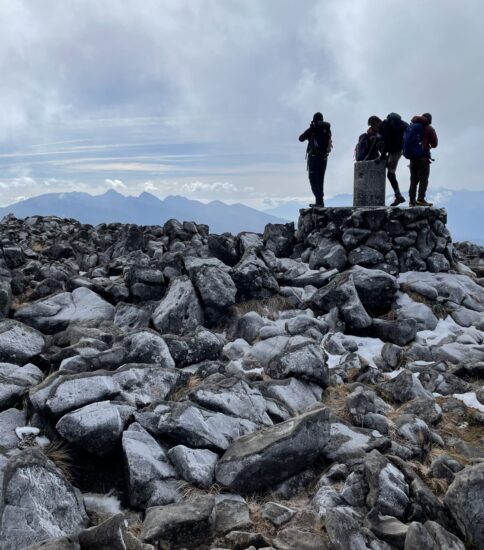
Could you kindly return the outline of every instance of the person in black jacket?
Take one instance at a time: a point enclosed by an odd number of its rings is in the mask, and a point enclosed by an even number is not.
[[[395,113],[390,113],[382,123],[379,131],[383,141],[383,152],[382,159],[386,159],[387,173],[387,177],[393,189],[395,195],[395,199],[390,206],[396,206],[406,201],[401,194],[396,176],[396,170],[402,154],[403,144],[403,138],[405,130],[408,126],[406,122],[402,120],[399,114]]]
[[[308,141],[307,151],[306,154],[308,175],[312,191],[315,197],[315,204],[310,204],[310,206],[324,206],[324,179],[327,163],[327,158],[332,147],[331,134],[331,128],[329,123],[324,121],[323,116],[319,111],[314,116],[309,128],[302,133],[299,137],[300,142]]]

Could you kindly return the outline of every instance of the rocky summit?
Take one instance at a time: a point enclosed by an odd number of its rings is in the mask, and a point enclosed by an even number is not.
[[[71,219],[34,216],[21,220],[9,215],[0,222],[0,542],[1,550],[103,550],[250,549],[301,550],[484,549],[484,308],[483,249],[470,243],[453,244],[443,209],[419,208],[316,208],[301,211],[299,224],[267,225],[264,233],[212,234],[206,225],[170,220],[161,227],[113,224],[85,225]]]

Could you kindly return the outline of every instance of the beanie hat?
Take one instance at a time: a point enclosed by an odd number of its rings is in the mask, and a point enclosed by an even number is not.
[[[313,122],[322,121],[323,121],[323,117],[322,113],[318,112],[316,112],[313,116]]]
[[[422,114],[422,117],[428,118],[427,119],[429,122],[430,125],[432,122],[432,115],[429,113],[426,113]]]

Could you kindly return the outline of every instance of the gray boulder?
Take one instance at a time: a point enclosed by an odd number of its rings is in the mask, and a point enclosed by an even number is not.
[[[267,266],[263,260],[258,257],[257,252],[253,249],[249,249],[244,254],[240,261],[233,267],[232,278],[236,285],[239,297],[244,300],[261,299],[268,298],[279,291],[279,286],[273,273]]]
[[[58,537],[50,539],[24,547],[23,550],[82,550],[77,536],[70,536],[68,537]]]
[[[213,515],[215,500],[212,495],[195,498],[191,501],[159,507],[148,508],[142,527],[140,537],[143,542],[152,544],[157,548],[168,548],[172,550],[180,550],[184,548],[194,548],[200,545],[209,543],[213,537]]]
[[[323,313],[329,313],[333,308],[337,308],[341,316],[350,330],[358,330],[365,329],[371,326],[372,320],[363,306],[359,298],[351,275],[347,271],[332,280],[329,284],[315,292],[311,299],[313,307]]]
[[[143,328],[147,328],[149,325],[151,314],[150,309],[149,309],[132,304],[121,302],[116,305],[114,319],[114,324],[124,330],[128,331]]]
[[[295,230],[293,222],[285,224],[273,224],[269,223],[265,227],[263,235],[263,240],[267,248],[273,252],[276,257],[288,257],[292,254],[294,242],[294,234]]]
[[[0,545],[3,550],[18,550],[30,544],[54,537],[60,537],[77,533],[88,521],[80,493],[67,481],[61,471],[39,450],[32,448],[25,451],[11,459],[6,466],[3,483],[4,489],[0,508],[2,512],[0,535]]]
[[[479,549],[484,548],[484,463],[480,463],[472,466],[467,467],[456,475],[444,498],[444,502],[469,544],[474,545]]]
[[[208,488],[213,484],[215,472],[215,467],[219,457],[216,453],[206,449],[191,449],[183,445],[179,445],[172,448],[167,454],[182,478],[190,483],[206,488]]]
[[[34,409],[42,414],[47,413],[57,417],[75,409],[78,409],[88,404],[110,399],[116,399],[135,406],[144,406],[168,397],[187,376],[181,371],[162,367],[161,365],[127,364],[114,371],[99,371],[69,375],[56,375],[46,380],[31,390],[29,396]]]
[[[235,303],[237,289],[230,275],[225,271],[215,266],[204,265],[193,270],[192,280],[200,295],[201,299],[205,306],[221,310],[225,309]]]
[[[105,521],[88,529],[83,530],[79,535],[79,540],[82,550],[154,550],[153,546],[149,545],[145,545],[128,530],[128,519],[122,514],[118,514],[111,517]]]
[[[403,518],[409,502],[409,488],[401,471],[376,450],[374,450],[364,459],[364,466],[365,478],[369,488],[369,492],[367,496],[367,507],[376,509],[380,514]]]
[[[250,518],[250,510],[245,500],[240,495],[226,494],[222,493],[216,496],[215,517],[215,533],[218,535],[224,535],[232,531],[249,530],[254,526]]]
[[[66,328],[70,323],[84,321],[100,321],[113,319],[115,308],[94,292],[84,287],[73,289],[72,293],[64,292],[34,302],[21,307],[14,314],[14,318],[47,334],[53,334]]]
[[[341,495],[334,488],[326,486],[321,486],[313,498],[311,503],[317,514],[320,518],[324,519],[326,516],[329,509],[345,505],[345,502]]]
[[[393,320],[373,319],[372,330],[375,336],[386,342],[389,342],[400,346],[404,346],[415,339],[417,331],[417,324],[416,320],[412,318],[400,320]]]
[[[127,335],[123,340],[122,344],[126,351],[125,361],[128,363],[158,363],[168,368],[174,368],[175,364],[168,347],[163,338],[154,331],[147,329],[141,329]]]
[[[380,392],[396,403],[404,403],[416,398],[424,398],[433,400],[432,394],[424,388],[419,378],[417,373],[413,373],[405,368],[397,376],[390,380],[382,383],[378,385]]]
[[[0,411],[12,405],[21,399],[25,392],[32,386],[41,382],[43,375],[42,371],[32,364],[28,364],[22,367],[9,363],[0,363],[0,379],[2,383],[0,386]]]
[[[0,319],[7,317],[10,309],[12,297],[11,284],[9,277],[0,276]]]
[[[277,425],[240,438],[232,444],[217,464],[216,473],[217,482],[233,490],[246,494],[269,488],[278,482],[306,469],[322,452],[329,438],[330,423],[328,410],[321,408],[306,413]]]
[[[219,359],[224,343],[222,337],[202,327],[198,327],[194,333],[184,336],[164,335],[164,339],[173,358],[177,367],[182,367],[208,360],[215,360]]]
[[[364,245],[363,245],[351,250],[348,256],[348,260],[351,265],[370,266],[374,266],[380,264],[384,262],[384,257],[382,253],[374,249]]]
[[[125,426],[135,409],[134,407],[104,401],[90,404],[65,415],[57,422],[56,429],[65,439],[82,447],[93,454],[102,455],[110,453],[119,442]]]
[[[171,281],[166,294],[155,310],[152,316],[152,320],[153,324],[158,331],[163,334],[186,334],[194,331],[198,326],[203,324],[204,316],[194,287],[189,278],[185,276],[175,278]]]
[[[173,402],[158,405],[153,412],[141,412],[135,414],[136,420],[145,428],[156,436],[167,436],[179,443],[196,448],[207,448],[214,451],[223,451],[228,448],[232,441],[243,435],[257,430],[258,425],[248,420],[234,417],[221,413],[206,410],[189,402]]]
[[[327,366],[324,354],[320,346],[310,342],[306,342],[291,347],[285,348],[283,352],[269,362],[265,370],[273,379],[285,379],[291,377],[300,378],[308,382],[313,382],[325,387],[329,384],[329,370]]]
[[[257,424],[268,425],[272,425],[272,422],[267,413],[268,408],[268,404],[258,389],[248,384],[244,379],[236,377],[224,378],[216,382],[212,382],[206,381],[198,387],[191,391],[189,395],[190,399],[203,407],[237,417],[246,419]]]
[[[27,325],[14,320],[5,320],[0,322],[0,361],[10,362],[15,364],[22,365],[26,363],[43,351],[45,343],[45,338],[41,333]]]
[[[264,396],[274,399],[280,402],[294,415],[302,413],[311,406],[320,401],[323,393],[321,387],[315,384],[304,382],[296,378],[291,377],[283,380],[277,380],[264,382],[259,385],[259,389]]]
[[[148,432],[137,423],[132,423],[122,436],[122,446],[124,457],[129,499],[132,507],[145,509],[151,506],[163,505],[175,502],[181,498],[177,473],[170,462],[165,451]]]
[[[11,408],[0,413],[0,458],[4,454],[7,456],[15,452],[19,442],[19,438],[16,433],[17,428],[25,426],[27,419],[27,414],[26,410],[22,410]],[[0,465],[0,478],[1,476],[1,463]],[[1,484],[0,486],[0,494],[1,492]]]
[[[379,269],[370,269],[360,266],[354,266],[347,271],[352,277],[359,299],[367,311],[373,316],[381,315],[386,313],[391,309],[393,300],[398,289],[398,284],[396,278],[389,274]]]

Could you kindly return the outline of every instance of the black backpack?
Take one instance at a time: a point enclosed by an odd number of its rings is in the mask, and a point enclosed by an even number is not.
[[[331,135],[330,130],[330,125],[326,122],[321,123],[323,124],[317,126],[313,126],[313,130],[309,139],[307,150],[307,154],[313,156],[321,156],[326,157],[328,153],[328,149]]]
[[[355,160],[358,161],[374,160],[378,158],[380,153],[379,149],[379,145],[381,140],[378,136],[370,137],[366,132],[360,135],[357,143],[355,147]]]

